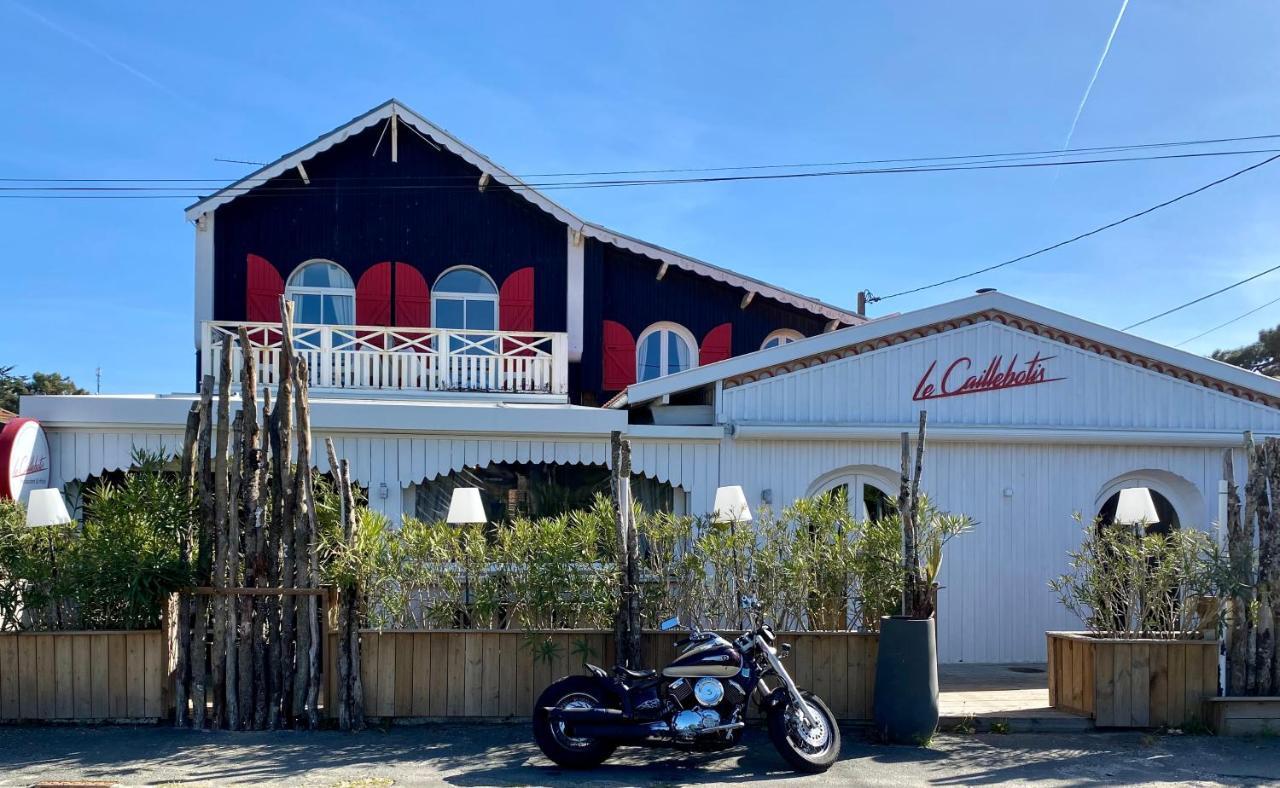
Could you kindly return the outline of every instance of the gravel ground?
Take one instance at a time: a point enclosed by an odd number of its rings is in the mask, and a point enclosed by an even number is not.
[[[748,730],[743,746],[719,755],[623,748],[607,764],[588,772],[561,771],[541,756],[524,725],[453,725],[435,724],[360,733],[200,733],[162,728],[94,727],[0,727],[0,786],[30,785],[44,781],[104,781],[125,784],[344,786],[366,788],[395,785],[485,786],[490,785],[726,785],[768,780],[771,784],[912,785],[938,784],[1131,785],[1191,784],[1280,785],[1280,738],[1219,739],[1214,737],[1115,733],[939,735],[928,748],[880,746],[867,741],[857,729],[846,730],[843,757],[826,775],[801,777],[789,771],[761,730]]]

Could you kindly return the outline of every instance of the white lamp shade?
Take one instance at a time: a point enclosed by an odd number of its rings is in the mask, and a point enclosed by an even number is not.
[[[737,485],[719,487],[716,492],[714,503],[713,522],[749,522],[753,519],[742,487]]]
[[[50,488],[33,490],[30,494],[27,505],[27,514],[26,525],[31,526],[45,526],[66,524],[72,522],[64,498],[59,490]]]
[[[1142,487],[1121,489],[1114,521],[1120,524],[1153,524],[1159,521],[1159,516],[1148,488]]]
[[[479,489],[472,487],[460,487],[453,490],[450,505],[447,516],[447,522],[453,524],[480,523],[488,522],[481,499]]]

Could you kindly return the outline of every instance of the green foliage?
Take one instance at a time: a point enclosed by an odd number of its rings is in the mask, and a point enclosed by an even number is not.
[[[157,627],[168,595],[191,581],[179,549],[179,532],[189,525],[194,512],[181,487],[164,469],[165,457],[137,451],[133,460],[136,467],[120,484],[108,482],[87,491],[83,525],[27,528],[22,507],[8,502],[0,506],[0,629],[137,629]]]
[[[1280,376],[1280,327],[1260,330],[1258,341],[1235,349],[1217,350],[1212,353],[1212,358],[1249,370],[1273,377]]]
[[[1176,530],[1167,535],[1145,534],[1141,528],[1091,521],[1084,526],[1084,539],[1079,551],[1068,552],[1070,571],[1049,583],[1063,605],[1080,617],[1089,630],[1099,636],[1127,638],[1168,638],[1199,629],[1198,610],[1190,599],[1221,595],[1224,585],[1231,584],[1232,570],[1210,535],[1194,529]]]
[[[87,390],[80,388],[70,379],[58,373],[50,373],[34,372],[30,377],[13,374],[13,366],[0,367],[0,409],[8,410],[15,413],[19,411],[19,398],[24,395],[40,394],[57,395],[67,394],[74,395],[89,394]]]
[[[398,530],[379,515],[363,510],[349,546],[328,529],[324,537],[326,580],[344,588],[358,582],[366,599],[366,623],[379,628],[488,628],[534,630],[553,628],[611,628],[618,600],[615,514],[609,497],[598,495],[588,507],[541,518],[522,518],[489,526],[428,523],[408,517]],[[880,616],[895,613],[902,590],[899,525],[895,516],[868,522],[853,521],[842,493],[794,503],[777,515],[765,509],[752,523],[731,527],[696,518],[634,510],[640,539],[642,625],[649,627],[674,614],[709,627],[736,628],[742,624],[737,595],[752,595],[762,602],[771,621],[780,629],[878,628]],[[968,521],[926,509],[938,546],[968,526]]]

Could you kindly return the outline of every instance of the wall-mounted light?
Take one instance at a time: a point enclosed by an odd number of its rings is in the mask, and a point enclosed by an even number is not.
[[[389,496],[389,490],[388,485],[384,482],[380,482],[378,488],[378,497],[381,499],[387,499]]]

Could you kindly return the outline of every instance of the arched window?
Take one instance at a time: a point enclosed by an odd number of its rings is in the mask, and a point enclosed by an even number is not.
[[[488,355],[497,352],[497,341],[491,334],[498,328],[498,290],[491,278],[481,270],[466,265],[446,270],[437,280],[431,292],[432,324],[435,328],[476,330],[480,334],[450,335],[449,351],[471,354]]]
[[[895,503],[893,486],[890,482],[891,474],[886,470],[867,466],[848,468],[828,474],[817,481],[810,490],[809,497],[843,492],[847,498],[850,514],[856,520],[880,519],[892,513]]]
[[[663,322],[650,326],[642,333],[637,343],[637,381],[642,382],[689,369],[697,365],[697,344],[690,332],[678,324]]]
[[[787,344],[804,338],[800,332],[793,329],[779,329],[769,334],[761,345],[762,350]]]
[[[351,276],[339,265],[331,261],[318,259],[305,262],[289,276],[284,295],[294,304],[296,322],[302,324],[349,325],[354,324],[355,306],[355,287]]]
[[[484,331],[497,331],[498,291],[492,279],[479,269],[468,267],[457,267],[448,270],[439,277],[431,291],[432,309],[432,325],[439,328],[452,329],[472,329]]]
[[[1101,523],[1109,524],[1113,521],[1119,500],[1119,491],[1126,488],[1143,487],[1149,489],[1159,518],[1156,522],[1147,524],[1146,532],[1165,534],[1182,527],[1199,527],[1208,519],[1201,520],[1205,500],[1193,483],[1171,472],[1155,469],[1147,469],[1127,473],[1113,479],[1104,486],[1094,502],[1094,512]]]

